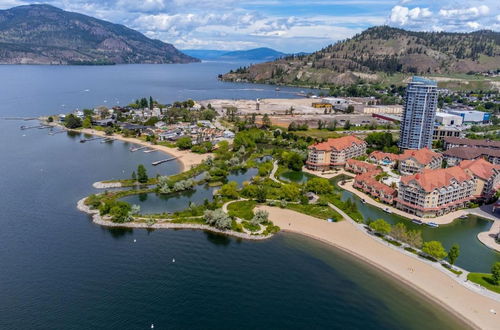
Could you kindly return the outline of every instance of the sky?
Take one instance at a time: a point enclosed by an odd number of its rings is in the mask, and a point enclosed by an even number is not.
[[[249,49],[259,47],[270,47],[287,53],[315,51],[335,42],[351,37],[369,27],[384,24],[401,28],[422,31],[436,31],[465,32],[483,29],[500,30],[500,0],[399,0],[199,0],[46,0],[38,1],[16,0],[0,0],[0,9],[7,9],[19,5],[34,3],[47,3],[66,10],[78,12],[116,23],[120,23],[137,30],[150,37],[174,44],[178,49],[209,49],[228,50]]]

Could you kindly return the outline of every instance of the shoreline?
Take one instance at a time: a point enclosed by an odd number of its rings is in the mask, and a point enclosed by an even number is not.
[[[57,126],[62,129],[69,131],[91,135],[101,137],[105,137],[146,147],[162,152],[170,156],[176,157],[176,161],[180,164],[180,169],[179,174],[187,170],[193,166],[199,164],[205,160],[211,154],[198,154],[194,153],[189,150],[179,150],[175,148],[170,148],[165,146],[159,145],[155,145],[145,141],[135,138],[131,138],[125,137],[120,134],[114,134],[110,136],[106,135],[105,132],[92,129],[68,129],[58,123],[53,126]]]
[[[132,222],[128,223],[116,223],[104,219],[100,216],[98,211],[90,209],[84,202],[87,197],[84,197],[77,202],[77,209],[82,212],[87,214],[92,217],[92,222],[100,226],[109,227],[133,228],[140,229],[185,229],[209,231],[242,239],[257,241],[264,240],[271,238],[273,235],[264,236],[260,235],[251,235],[244,233],[235,232],[230,230],[226,231],[215,228],[208,225],[183,223],[157,223],[150,225],[143,223]]]
[[[478,233],[477,236],[478,240],[484,245],[489,248],[498,252],[500,252],[500,244],[495,241],[494,235],[496,235],[500,233],[500,220],[494,220],[492,226],[491,226],[489,231],[483,232]]]
[[[382,243],[370,237],[354,224],[348,220],[336,223],[329,223],[289,210],[264,206],[257,207],[270,213],[270,219],[284,231],[303,235],[340,249],[358,259],[365,262],[386,273],[415,290],[419,293],[443,307],[453,315],[474,328],[489,329],[497,329],[500,322],[500,298],[488,297],[478,292],[478,288],[470,284],[464,285],[458,277],[451,272],[447,273],[431,264]],[[490,309],[495,310],[497,314],[490,313]]]

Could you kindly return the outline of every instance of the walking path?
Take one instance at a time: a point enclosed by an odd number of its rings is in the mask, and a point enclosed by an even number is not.
[[[283,184],[283,182],[282,182],[275,177],[275,175],[279,167],[278,165],[278,161],[276,159],[273,163],[273,169],[271,171],[270,175],[270,179],[278,183]]]
[[[335,209],[345,217],[347,221],[332,223],[286,209],[266,206],[258,206],[259,209],[269,212],[270,219],[283,230],[302,234],[335,246],[363,260],[388,273],[446,308],[458,318],[463,319],[474,327],[485,329],[497,329],[500,322],[500,296],[485,289],[464,281],[462,277],[458,277],[438,264],[423,261],[416,256],[382,241],[377,240],[370,236],[361,226],[357,224],[340,210]]]

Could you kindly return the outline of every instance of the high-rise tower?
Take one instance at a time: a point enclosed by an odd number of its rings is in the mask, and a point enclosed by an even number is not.
[[[401,124],[399,147],[403,149],[419,149],[427,147],[431,149],[434,126],[435,116],[438,100],[437,85],[436,81],[431,80],[420,77],[413,77],[406,90],[404,109]]]

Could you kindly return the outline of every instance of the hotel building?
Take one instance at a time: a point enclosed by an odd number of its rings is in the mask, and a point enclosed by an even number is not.
[[[366,142],[354,136],[346,136],[339,138],[329,139],[325,142],[315,144],[308,147],[309,150],[308,159],[306,163],[306,168],[313,170],[327,170],[336,167],[343,167],[348,159],[358,157],[366,154],[366,150],[367,146]]]
[[[401,155],[399,155],[399,162],[398,169],[402,175],[410,175],[421,172],[425,169],[436,169],[441,168],[443,159],[442,155],[431,150],[427,148],[416,150],[407,150]]]

